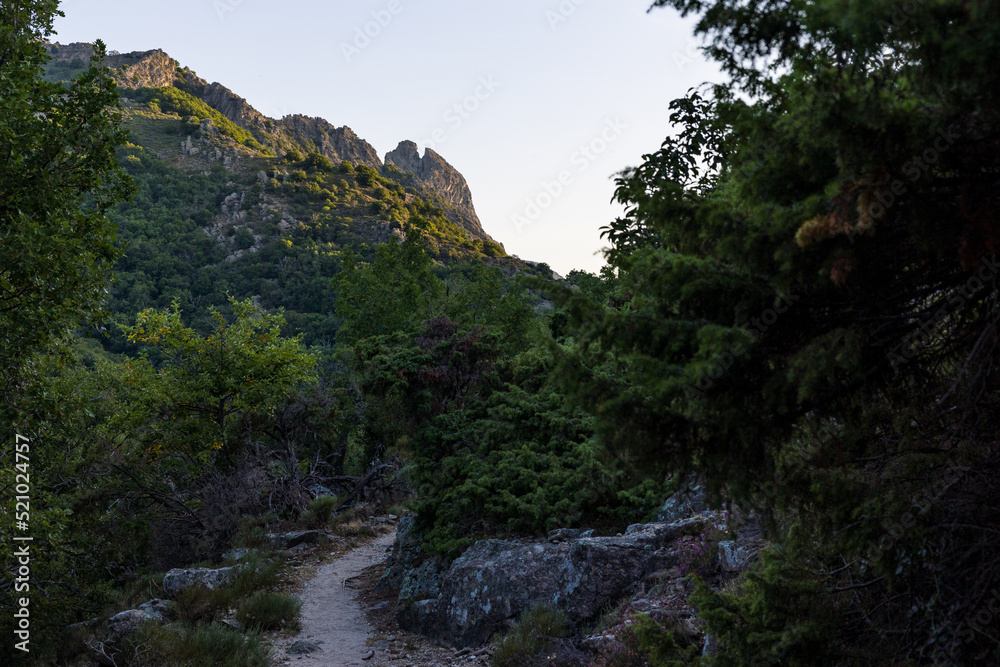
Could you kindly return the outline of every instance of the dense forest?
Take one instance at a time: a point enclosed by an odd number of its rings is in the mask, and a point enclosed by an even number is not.
[[[31,656],[16,651],[13,631],[4,631],[3,663],[58,664],[68,626],[140,603],[167,569],[223,561],[232,547],[261,547],[275,526],[320,526],[361,499],[413,517],[427,556],[447,563],[482,538],[541,536],[553,528],[587,526],[609,535],[651,517],[691,471],[707,484],[713,503],[755,517],[769,542],[758,563],[722,590],[695,575],[691,602],[718,645],[713,654],[693,653],[666,628],[640,626],[633,652],[604,658],[606,665],[711,665],[1000,664],[997,404],[998,282],[998,123],[1000,3],[986,1],[656,0],[698,20],[695,29],[728,78],[672,102],[668,139],[617,179],[615,196],[627,213],[604,228],[607,266],[597,275],[576,271],[557,281],[547,266],[508,257],[499,243],[468,233],[443,199],[395,167],[331,161],[316,146],[241,126],[198,97],[195,85],[120,89],[98,43],[93,61],[51,61],[43,44],[59,11],[57,0],[32,0],[0,4],[0,242],[6,261],[0,271],[0,490],[0,604],[6,629],[20,606],[18,536],[31,535]],[[189,599],[178,630],[148,629],[139,644],[159,646],[154,664],[135,652],[121,664],[267,665],[263,622],[238,630],[214,622],[220,609],[237,608],[246,618],[294,619],[288,600],[267,591],[281,559],[255,561],[232,592]],[[192,136],[204,153],[233,155],[210,166],[190,160]],[[18,502],[30,476],[30,529],[22,528]]]

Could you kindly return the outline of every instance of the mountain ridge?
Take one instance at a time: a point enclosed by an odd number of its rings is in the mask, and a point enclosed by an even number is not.
[[[278,119],[269,118],[253,107],[247,100],[219,82],[210,83],[160,49],[123,53],[108,51],[104,61],[120,88],[127,90],[150,88],[176,88],[200,100],[236,125],[252,134],[261,149],[277,156],[293,149],[319,153],[336,164],[345,161],[379,170],[390,165],[413,175],[414,184],[436,194],[445,205],[445,215],[471,238],[496,242],[484,230],[474,205],[471,191],[464,176],[439,154],[428,148],[421,159],[415,142],[404,140],[382,160],[375,148],[346,125],[339,127],[322,118],[293,113]],[[46,42],[46,49],[53,61],[71,62],[77,59],[87,61],[93,53],[93,44],[80,42],[63,45],[58,42]]]

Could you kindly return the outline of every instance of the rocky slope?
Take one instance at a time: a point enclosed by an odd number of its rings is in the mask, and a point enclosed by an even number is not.
[[[126,89],[175,87],[201,100],[238,126],[252,133],[257,141],[273,154],[280,155],[291,149],[307,152],[318,152],[337,164],[344,161],[379,169],[386,165],[392,165],[404,172],[413,174],[414,184],[434,195],[442,202],[449,218],[463,229],[471,238],[492,240],[482,227],[474,206],[470,189],[463,175],[437,153],[427,148],[422,159],[414,142],[404,141],[386,155],[384,165],[375,149],[347,126],[336,127],[324,119],[295,114],[276,119],[267,118],[240,96],[218,82],[209,83],[178,63],[162,50],[126,53],[110,52],[106,61],[120,87]],[[93,45],[84,43],[67,44],[48,43],[48,52],[57,61],[87,60],[93,53]]]
[[[424,157],[420,157],[417,146],[413,141],[406,140],[399,143],[396,149],[386,154],[385,165],[393,164],[402,171],[414,174],[418,183],[427,189],[441,194],[443,200],[451,206],[453,215],[452,219],[476,238],[490,238],[483,230],[473,204],[471,192],[464,177],[442,157],[430,148],[425,149]]]

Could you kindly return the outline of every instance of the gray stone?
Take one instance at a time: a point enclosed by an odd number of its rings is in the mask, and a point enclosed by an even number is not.
[[[488,640],[493,633],[505,627],[536,601],[550,603],[562,609],[570,622],[575,624],[594,618],[606,604],[631,592],[645,577],[678,564],[678,553],[672,548],[679,537],[701,532],[706,524],[701,518],[670,524],[632,525],[625,535],[613,537],[580,537],[557,543],[525,543],[486,539],[470,547],[442,576],[439,596],[406,604],[401,600],[397,619],[402,627],[457,647],[476,646]]]
[[[111,617],[108,621],[108,634],[105,640],[106,644],[113,644],[126,635],[138,629],[140,625],[146,622],[152,622],[163,624],[168,623],[172,615],[172,606],[170,602],[158,599],[154,599],[141,605],[137,608],[121,612]]]
[[[163,581],[163,588],[166,595],[172,598],[182,591],[197,585],[210,589],[214,589],[228,584],[231,577],[235,572],[236,567],[225,567],[217,569],[204,568],[182,569],[175,568],[167,572]]]
[[[657,522],[671,523],[704,513],[709,510],[707,503],[704,485],[693,475],[689,475],[682,484],[680,489],[667,499],[657,515]]]
[[[321,536],[325,535],[324,531],[316,530],[307,530],[305,531],[296,531],[279,534],[269,534],[268,537],[274,541],[283,549],[290,549],[301,544],[312,544],[318,542]]]
[[[441,588],[441,579],[444,573],[444,569],[437,559],[427,559],[417,567],[406,571],[401,581],[399,589],[399,605],[404,607],[418,601],[437,597]]]
[[[719,541],[718,550],[719,564],[724,572],[733,573],[744,571],[756,558],[759,552],[759,548],[736,540]]]
[[[294,655],[302,655],[322,651],[322,649],[319,642],[307,640],[297,640],[288,648],[288,653]]]
[[[244,558],[251,553],[257,551],[253,549],[241,548],[234,548],[223,555],[223,560],[229,560],[238,561]]]
[[[555,543],[579,537],[580,533],[580,529],[564,528],[560,528],[549,531],[548,536],[548,541]]]
[[[379,591],[400,589],[406,572],[417,567],[427,556],[421,549],[422,540],[419,534],[414,530],[414,516],[410,515],[401,518],[398,523],[392,550],[386,561],[386,570],[375,589]]]

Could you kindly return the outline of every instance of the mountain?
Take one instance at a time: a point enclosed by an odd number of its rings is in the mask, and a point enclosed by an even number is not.
[[[206,82],[160,49],[122,54],[110,51],[105,60],[119,86],[124,121],[130,141],[119,149],[121,164],[137,185],[135,195],[112,214],[124,254],[116,264],[107,309],[117,323],[129,323],[143,309],[169,307],[174,301],[184,304],[188,316],[198,319],[212,306],[227,307],[229,297],[254,298],[267,309],[283,309],[290,331],[301,332],[308,344],[332,342],[341,326],[336,313],[337,294],[333,279],[347,264],[374,262],[377,245],[417,233],[439,276],[451,285],[465,284],[473,265],[482,262],[500,269],[508,277],[521,272],[551,277],[549,269],[512,257],[482,229],[466,179],[440,155],[430,149],[421,157],[414,142],[404,141],[381,160],[375,148],[348,127],[301,114],[269,119],[223,84]],[[70,81],[87,68],[93,45],[49,43],[45,78],[50,81]],[[101,344],[113,352],[136,354],[117,326],[109,326]]]
[[[170,88],[195,98],[250,135],[237,141],[259,151],[261,155],[280,156],[291,150],[319,154],[338,164],[344,161],[381,170],[390,164],[411,176],[413,184],[441,203],[447,217],[473,239],[494,241],[483,229],[473,203],[471,191],[463,175],[437,153],[429,149],[420,158],[415,142],[404,141],[382,161],[373,147],[346,126],[336,127],[324,119],[295,114],[276,119],[267,118],[240,96],[218,82],[209,83],[162,51],[161,49],[123,54],[112,52],[105,59],[127,100],[130,92]],[[56,70],[71,74],[76,69],[83,69],[93,52],[93,45],[86,43],[47,43]]]

